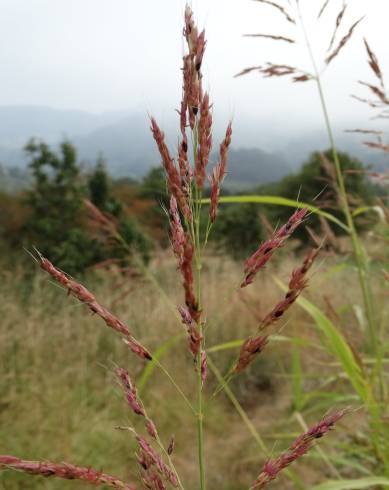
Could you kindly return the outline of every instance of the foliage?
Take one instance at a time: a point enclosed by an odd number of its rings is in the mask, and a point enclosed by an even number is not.
[[[121,239],[118,243],[115,239],[113,245],[109,242],[105,244],[105,249],[101,251],[101,260],[108,258],[120,259],[122,265],[128,265],[134,252],[139,253],[141,258],[145,263],[149,261],[152,243],[149,237],[143,232],[135,219],[127,214],[121,201],[114,195],[111,183],[108,176],[103,159],[100,157],[93,173],[89,179],[88,184],[91,202],[101,211],[113,220],[117,222],[118,231]]]
[[[147,199],[151,199],[158,203],[163,203],[166,207],[168,204],[168,196],[166,186],[166,179],[163,167],[157,167],[151,169],[144,177],[140,186],[139,192],[139,196]]]
[[[105,161],[100,157],[94,170],[86,182],[77,159],[76,148],[68,141],[61,142],[58,154],[44,142],[32,140],[24,147],[30,159],[29,166],[32,172],[33,184],[27,196],[26,202],[30,210],[30,217],[26,225],[28,247],[34,246],[58,264],[60,268],[74,274],[82,272],[88,267],[107,258],[121,259],[122,263],[128,264],[129,256],[136,250],[144,261],[148,260],[151,247],[150,241],[133,218],[127,214],[121,202],[112,194],[112,186],[105,168]],[[97,235],[91,235],[86,218],[83,200],[89,197],[95,206],[116,221],[122,234],[123,241],[112,246],[95,239]]]
[[[245,257],[253,251],[264,235],[260,219],[258,205],[252,204],[243,204],[239,206],[229,205],[222,206],[219,211],[219,215],[214,227],[213,239],[227,251],[233,258],[238,259]]]
[[[292,199],[296,199],[315,204],[323,210],[328,211],[340,221],[344,217],[339,200],[335,174],[333,174],[332,154],[330,149],[322,153],[315,151],[297,174],[286,176],[279,182],[260,189],[261,193],[277,195]],[[361,162],[357,159],[344,152],[338,152],[343,172],[346,178],[347,191],[351,203],[355,205],[362,203],[369,204],[373,197],[373,189],[369,184],[363,172],[364,168]],[[270,220],[274,222],[286,220],[290,210],[281,207],[266,210]],[[313,229],[320,230],[320,222],[318,218],[312,217],[309,224]],[[332,227],[335,234],[344,234],[343,230],[338,227]],[[302,227],[296,235],[303,239],[306,235]]]
[[[85,189],[82,183],[76,150],[70,142],[65,140],[60,144],[59,153],[54,152],[46,143],[32,139],[25,145],[25,150],[30,160],[29,166],[31,170],[33,179],[32,189],[28,192],[27,203],[31,210],[30,220],[27,225],[28,241],[28,246],[35,246],[44,254],[50,257],[58,263],[61,268],[65,268],[71,274],[81,272],[95,261],[97,252],[95,243],[83,230],[81,214],[82,206],[82,200],[85,194]]]
[[[169,198],[167,193],[166,178],[163,168],[159,167],[151,168],[139,185],[138,194],[139,199],[149,201],[150,205],[147,210],[144,217],[147,222],[154,237],[156,237],[161,245],[164,247],[170,245],[167,239],[168,235],[166,228],[166,214],[165,210],[169,208]]]
[[[98,159],[96,166],[92,174],[89,178],[88,183],[89,193],[91,202],[99,209],[104,212],[117,217],[122,211],[122,205],[119,200],[112,195],[110,180],[106,170],[106,165],[104,159],[100,156]]]

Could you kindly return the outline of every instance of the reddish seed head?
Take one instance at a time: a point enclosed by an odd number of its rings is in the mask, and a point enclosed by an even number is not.
[[[142,416],[145,416],[145,412],[141,402],[138,398],[136,388],[132,384],[129,375],[127,371],[121,368],[118,368],[114,370],[116,374],[120,380],[124,389],[127,401],[128,404],[135,413]]]
[[[181,267],[183,262],[184,256],[185,242],[186,238],[181,222],[177,206],[177,202],[174,196],[171,196],[170,203],[170,208],[169,213],[170,221],[171,241],[173,250],[178,260],[178,266]]]
[[[305,259],[302,266],[294,270],[289,284],[289,288],[283,300],[276,305],[262,320],[258,328],[262,331],[277,322],[291,306],[296,300],[306,286],[307,282],[306,275],[310,268],[319,251],[318,249],[310,252]],[[260,335],[256,337],[249,337],[243,344],[240,351],[239,359],[235,367],[235,372],[242,372],[256,357],[263,350],[267,343],[269,334],[266,335]],[[266,246],[265,243],[262,247]]]
[[[175,441],[174,436],[172,436],[169,443],[167,451],[170,456],[173,453],[175,445]]]
[[[268,336],[258,336],[256,337],[250,337],[245,341],[241,347],[238,361],[234,369],[235,372],[238,373],[244,370],[254,359],[257,355],[261,353],[266,346],[268,342]]]
[[[190,209],[184,192],[181,185],[181,177],[175,165],[174,160],[171,156],[164,139],[164,134],[160,129],[154,118],[151,118],[151,130],[158,147],[159,151],[166,174],[168,187],[170,194],[174,196],[184,216],[190,221],[192,217],[192,213]]]
[[[191,316],[197,323],[200,319],[201,313],[198,308],[198,304],[196,298],[194,288],[193,265],[194,247],[190,237],[189,233],[186,233],[185,238],[183,260],[180,268],[183,279],[183,285],[185,293],[185,302]]]
[[[151,354],[137,341],[131,336],[129,327],[117,317],[100,304],[97,301],[95,297],[87,288],[73,280],[69,279],[66,274],[59,270],[47,259],[41,256],[40,259],[40,267],[44,270],[59,283],[67,289],[69,293],[76,297],[81,302],[88,306],[91,312],[96,314],[103,319],[106,325],[121,334],[125,336],[125,342],[135,354],[144,359],[151,360]]]
[[[172,470],[165,464],[161,455],[157,453],[154,449],[143,437],[136,433],[136,439],[138,443],[141,452],[140,457],[140,462],[143,468],[147,465],[147,470],[150,470],[151,466],[154,466],[158,471],[160,473],[175,487],[179,486],[178,485],[178,481],[176,476]]]
[[[155,425],[151,419],[147,419],[146,426],[147,431],[149,434],[153,439],[157,439],[157,430]]]
[[[186,197],[189,195],[191,182],[193,177],[193,172],[188,159],[188,152],[187,154],[188,149],[187,140],[185,132],[184,132],[182,141],[179,146],[178,155],[178,161],[180,173],[182,189]]]
[[[188,45],[190,52],[192,55],[196,52],[197,34],[197,28],[195,25],[193,18],[193,13],[188,3],[185,8],[185,13],[184,17],[185,21],[184,34],[187,40]]]
[[[199,72],[201,68],[202,61],[205,49],[206,44],[205,37],[205,30],[203,30],[200,34],[197,39],[196,53],[195,60],[195,68],[197,72]]]
[[[183,324],[186,326],[188,334],[188,338],[189,348],[196,360],[199,350],[200,352],[202,337],[196,323],[187,308],[179,306],[178,309],[182,319]]]
[[[184,232],[178,212],[176,199],[172,196],[170,202],[170,211],[169,209],[172,248],[178,260],[178,268],[180,269],[183,280],[183,285],[185,293],[185,301],[191,315],[197,322],[201,314],[198,310],[194,289],[193,263],[194,248],[190,234]]]
[[[94,223],[98,225],[103,231],[110,235],[115,235],[117,232],[117,224],[112,216],[107,216],[98,209],[92,202],[87,199],[84,199],[84,204],[88,211]]]
[[[12,465],[12,464],[20,462],[20,459],[13,456],[3,455],[1,455],[0,458],[0,464],[5,465]]]
[[[218,164],[214,167],[213,171],[209,179],[211,186],[210,205],[210,209],[209,213],[210,217],[212,223],[216,220],[217,208],[219,198],[220,188],[226,174],[227,159],[228,151],[229,146],[231,141],[232,129],[230,122],[227,128],[225,137],[220,147],[220,151],[219,160]]]
[[[210,110],[209,96],[206,92],[201,102],[200,113],[200,117],[198,131],[199,145],[196,157],[195,174],[197,188],[202,189],[204,184],[206,173],[206,169],[212,147],[212,136],[211,132],[212,128],[212,116]]]
[[[146,349],[134,339],[131,337],[126,337],[128,338],[123,338],[123,342],[136,354],[140,357],[147,360],[152,360],[152,357],[148,350]]]
[[[272,460],[268,460],[264,465],[260,474],[253,484],[250,490],[258,490],[263,488],[270,482],[275,479],[282,470],[307,453],[312,447],[315,440],[320,438],[333,428],[335,424],[347,411],[345,410],[340,410],[332,415],[324,417],[319,423],[312,426],[309,430],[298,437],[287,450],[278,457]]]
[[[187,308],[180,306],[178,306],[178,310],[181,316],[182,320],[182,321],[186,326],[190,326],[195,324],[195,323],[189,312]]]
[[[201,352],[201,367],[200,365],[201,373],[202,385],[204,385],[206,380],[207,374],[207,366],[206,353],[203,349]]]
[[[300,291],[306,287],[306,281],[305,277],[307,273],[311,267],[319,252],[319,249],[315,249],[310,251],[306,257],[301,267],[296,269],[292,272],[292,276],[289,283],[289,290],[298,290]]]
[[[252,283],[257,272],[264,267],[267,262],[278,248],[282,247],[284,243],[301,223],[308,212],[307,208],[303,208],[296,211],[289,219],[287,223],[283,225],[280,229],[276,231],[270,239],[261,244],[257,251],[248,259],[246,261],[244,271],[246,275],[244,280],[241,285],[242,288]]]
[[[101,486],[106,485],[117,489],[126,490],[136,490],[136,487],[128,483],[123,482],[117,478],[99,471],[89,468],[81,467],[66,463],[57,463],[23,460],[12,456],[0,455],[0,467],[5,466],[34,475],[46,477],[55,477],[70,480],[78,480]]]
[[[185,12],[185,21],[184,34],[188,48],[188,52],[183,59],[183,94],[181,108],[181,120],[180,124],[182,133],[186,123],[186,111],[188,111],[189,124],[192,130],[196,127],[196,119],[203,102],[202,80],[201,67],[206,44],[204,30],[199,34],[193,19],[193,13],[187,5]]]
[[[324,435],[329,431],[334,428],[335,425],[347,412],[346,408],[342,410],[338,411],[331,415],[325,416],[321,421],[314,425],[305,433],[300,436],[295,441],[290,447],[291,450],[295,449],[309,441],[320,438]]]

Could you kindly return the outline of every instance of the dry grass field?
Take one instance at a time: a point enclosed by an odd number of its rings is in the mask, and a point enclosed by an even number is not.
[[[194,458],[195,425],[191,413],[164,374],[157,368],[145,382],[145,370],[118,338],[102,323],[37,269],[35,277],[27,282],[21,271],[1,274],[1,290],[0,357],[1,361],[0,452],[21,455],[27,459],[66,461],[93,466],[124,478],[133,476],[136,445],[129,434],[113,427],[132,425],[136,422],[124,402],[113,372],[115,365],[128,367],[165,441],[174,433],[177,447],[176,465],[185,481],[196,481],[197,462]],[[282,322],[280,331],[267,349],[250,369],[230,384],[236,396],[257,431],[261,434],[270,452],[278,452],[302,430],[295,415],[297,398],[310,394],[312,399],[301,406],[304,420],[312,422],[337,403],[352,404],[355,398],[336,364],[322,349],[316,323],[297,305]],[[115,273],[90,274],[84,282],[102,302],[130,325],[138,338],[154,353],[162,346],[166,347],[160,359],[191,400],[194,392],[193,360],[188,352],[183,326],[177,318],[174,305],[181,303],[179,277],[170,254],[165,253],[151,264],[149,278],[133,279],[131,294],[119,300],[122,291],[116,287],[119,279]],[[222,257],[210,256],[205,260],[203,282],[207,316],[207,347],[212,353],[212,347],[235,339],[242,339],[255,328],[257,318],[262,316],[281,298],[281,292],[272,278],[277,277],[285,282],[299,259],[285,254],[280,261],[269,267],[249,293],[237,291],[242,266]],[[210,488],[238,490],[251,481],[264,461],[265,455],[224,392],[212,396],[217,383],[212,374],[206,392],[206,450]],[[346,328],[344,333],[356,347],[364,340],[358,321],[358,295],[353,268],[341,257],[323,255],[314,270],[305,295]],[[341,425],[345,428],[324,441],[325,459],[315,450],[298,465],[297,472],[304,475],[306,485],[333,473],[335,464],[344,477],[359,473],[352,465],[353,457],[343,464],[336,454],[336,447],[349,444],[347,427],[364,418],[359,413],[350,415]],[[41,479],[15,472],[2,472],[0,489],[72,489],[72,482]],[[221,371],[225,372],[239,351],[237,347],[208,354]],[[272,488],[294,488],[286,479],[282,478]],[[300,339],[300,350],[292,341],[293,337]]]

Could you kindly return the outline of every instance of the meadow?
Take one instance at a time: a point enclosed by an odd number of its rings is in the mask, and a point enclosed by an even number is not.
[[[130,479],[135,476],[135,446],[128,434],[114,429],[118,425],[134,424],[113,374],[114,365],[127,366],[137,381],[138,387],[165,440],[175,434],[177,456],[176,465],[185,481],[196,481],[197,462],[193,457],[194,426],[191,413],[167,378],[157,368],[151,377],[145,378],[145,367],[133,360],[124,346],[102,323],[50,281],[38,269],[30,285],[24,287],[22,270],[2,274],[1,283],[1,417],[2,433],[0,451],[23,456],[32,459],[83,462]],[[323,348],[322,335],[315,322],[299,305],[283,321],[282,329],[254,366],[231,385],[237,399],[270,452],[278,452],[302,431],[301,423],[314,421],[327,411],[339,405],[359,405],[339,365]],[[130,294],[118,302],[117,274],[94,275],[83,282],[108,306],[133,327],[138,339],[155,351],[162,345],[166,345],[161,360],[190,398],[194,387],[188,368],[192,362],[187,348],[184,329],[175,314],[173,305],[179,302],[181,293],[174,261],[167,251],[149,267],[166,294],[166,298],[148,278],[132,280]],[[231,341],[245,338],[255,327],[257,320],[281,297],[281,291],[274,281],[274,276],[286,283],[291,269],[298,264],[298,257],[286,254],[261,277],[261,289],[245,294],[238,291],[236,280],[240,275],[241,264],[213,255],[206,257],[204,276],[206,306],[210,321],[207,334],[207,347],[219,370],[224,373],[236,354],[236,347],[212,353],[212,347]],[[212,395],[218,382],[213,378],[206,390],[206,447],[210,488],[239,489],[255,474],[265,457],[264,452],[226,394]],[[337,324],[347,325],[347,336],[357,349],[364,340],[364,327],[358,323],[358,288],[355,282],[355,268],[342,257],[330,254],[321,259],[314,271],[306,297],[327,312]],[[320,452],[312,451],[296,469],[308,487],[328,476],[363,476],[368,470],[362,460],[366,426],[364,409],[360,409],[344,420],[337,434],[332,434]],[[3,472],[0,486],[7,490],[23,488],[40,489],[71,488],[75,483],[34,478],[17,472]],[[281,478],[274,488],[295,488],[288,480]],[[377,284],[377,297],[382,294]]]

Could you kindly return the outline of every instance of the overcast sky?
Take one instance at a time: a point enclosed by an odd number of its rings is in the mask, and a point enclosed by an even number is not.
[[[79,109],[95,112],[133,110],[153,113],[163,120],[171,117],[179,102],[181,88],[180,71],[182,51],[182,17],[185,1],[180,0],[0,0],[0,105],[42,105],[64,109]],[[205,83],[214,101],[214,114],[217,121],[232,116],[242,121],[277,121],[286,130],[293,127],[318,125],[320,118],[314,83],[293,85],[285,80],[264,80],[256,74],[234,80],[233,75],[244,67],[269,61],[292,64],[310,70],[309,62],[304,44],[290,45],[282,42],[245,38],[241,34],[257,32],[290,36],[300,41],[301,34],[283,19],[282,15],[270,7],[251,0],[193,0],[192,4],[199,26],[205,26],[208,43],[204,66]],[[372,80],[362,43],[362,36],[366,36],[381,62],[384,71],[389,72],[389,50],[387,34],[389,0],[351,0],[341,31],[341,36],[358,17],[367,14],[351,41],[325,73],[324,80],[331,113],[340,122],[365,119],[369,112],[349,97],[350,93],[367,94],[356,83],[358,79]],[[343,0],[331,0],[327,13],[319,23],[315,18],[323,0],[300,0],[319,64],[331,36],[336,16]],[[288,0],[279,0],[280,4],[288,6]]]

